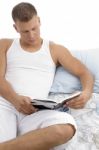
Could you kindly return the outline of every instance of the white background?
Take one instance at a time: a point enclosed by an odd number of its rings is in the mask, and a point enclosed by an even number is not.
[[[57,43],[59,43],[70,49],[80,49],[99,48],[99,0],[27,0],[27,1],[32,3],[37,8],[39,16],[40,16],[41,20],[41,34],[44,38],[52,40]],[[11,15],[12,8],[18,3],[23,1],[19,0],[0,0],[0,38],[11,38],[18,37],[18,33],[14,30],[13,25],[13,21]],[[24,0],[25,3],[26,0]]]

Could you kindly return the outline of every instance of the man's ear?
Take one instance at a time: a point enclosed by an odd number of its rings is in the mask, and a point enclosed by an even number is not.
[[[38,17],[39,24],[41,25],[40,17]]]
[[[17,28],[15,24],[13,24],[13,26],[17,32],[18,32]]]

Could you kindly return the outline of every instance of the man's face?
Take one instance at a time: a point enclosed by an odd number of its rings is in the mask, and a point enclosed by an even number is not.
[[[24,43],[29,44],[31,45],[36,43],[40,38],[40,21],[38,16],[33,16],[33,18],[27,22],[22,22],[18,20],[16,21],[14,26],[17,31],[20,35],[21,39]]]

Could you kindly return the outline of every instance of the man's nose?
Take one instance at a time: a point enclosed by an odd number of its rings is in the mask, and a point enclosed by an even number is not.
[[[35,33],[34,31],[30,31],[28,35],[30,38],[33,38]]]

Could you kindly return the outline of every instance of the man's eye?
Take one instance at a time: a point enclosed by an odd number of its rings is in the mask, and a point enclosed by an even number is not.
[[[26,31],[23,33],[28,33],[30,31]]]
[[[36,28],[32,28],[32,31],[36,30]]]

